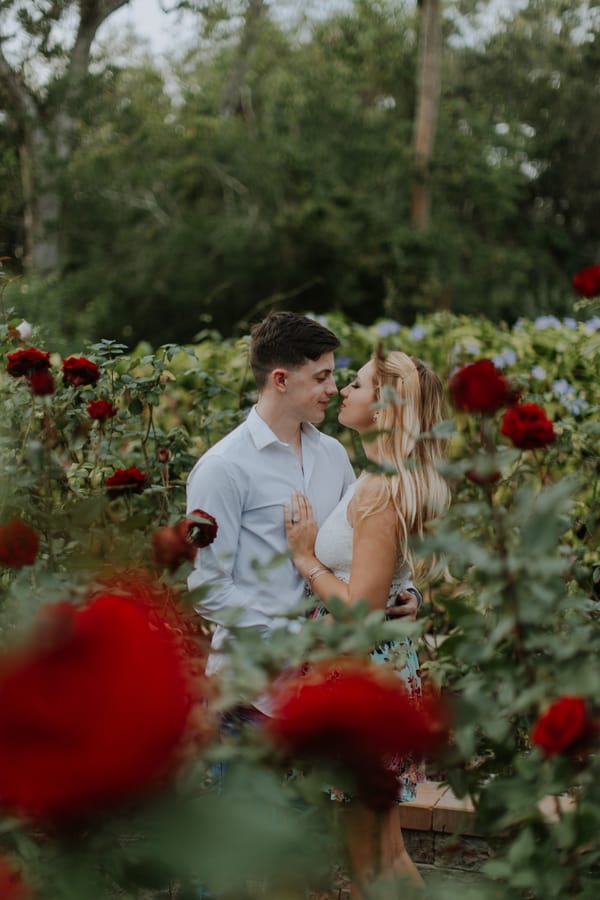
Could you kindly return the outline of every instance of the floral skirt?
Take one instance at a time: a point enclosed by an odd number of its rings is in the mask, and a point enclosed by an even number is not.
[[[396,675],[403,680],[411,698],[418,700],[421,696],[421,683],[418,658],[412,642],[408,637],[398,641],[394,640],[380,643],[369,654],[371,661],[377,665],[391,665]],[[405,756],[396,755],[387,762],[387,767],[395,773],[398,783],[397,803],[415,801],[417,785],[425,780],[425,773],[421,763]],[[329,786],[325,789],[333,801],[348,802],[353,798],[348,792]],[[328,613],[325,607],[319,606],[311,611],[310,618],[318,618]]]

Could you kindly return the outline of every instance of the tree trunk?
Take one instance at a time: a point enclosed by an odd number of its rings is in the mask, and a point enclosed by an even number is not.
[[[429,224],[431,201],[429,179],[429,168],[433,152],[438,115],[441,78],[441,63],[442,45],[441,30],[442,0],[422,0],[420,19],[420,30],[417,87],[418,91],[416,109],[413,146],[415,170],[415,179],[412,190],[411,205],[411,219],[416,228],[421,231],[426,230]]]
[[[22,66],[9,62],[0,41],[0,86],[3,90],[8,124],[19,137],[19,149],[24,200],[25,271],[44,277],[59,268],[61,261],[62,176],[72,153],[75,118],[71,111],[76,109],[83,83],[88,71],[91,46],[98,28],[114,11],[128,4],[129,0],[78,0],[79,19],[73,45],[67,50],[68,62],[66,72],[59,76],[54,86],[60,81],[60,89],[54,92],[43,86],[29,84],[24,77]],[[49,26],[58,21],[63,13],[59,10],[52,20],[40,17],[37,34],[39,61],[42,65],[51,61],[46,52]],[[53,97],[51,106],[47,100],[49,94]],[[0,21],[0,29],[6,22]]]
[[[230,116],[235,114],[241,109],[247,113],[248,99],[244,97],[244,89],[246,77],[256,47],[258,30],[258,23],[265,8],[265,0],[248,0],[243,29],[237,53],[223,92],[220,105],[220,111],[223,116]]]

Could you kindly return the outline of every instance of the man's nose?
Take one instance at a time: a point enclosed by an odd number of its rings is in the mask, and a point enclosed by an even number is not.
[[[338,388],[332,376],[328,381],[327,389],[327,393],[332,396],[338,393]]]

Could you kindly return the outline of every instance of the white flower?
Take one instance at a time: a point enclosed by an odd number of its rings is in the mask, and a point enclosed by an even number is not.
[[[540,365],[534,365],[531,370],[531,376],[536,379],[540,380],[544,380],[547,374],[545,369]]]
[[[25,341],[30,339],[33,333],[33,329],[30,323],[24,320],[15,329],[21,339],[21,340]]]

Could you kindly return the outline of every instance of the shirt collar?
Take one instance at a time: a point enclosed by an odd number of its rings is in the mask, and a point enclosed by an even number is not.
[[[268,425],[260,416],[257,412],[255,406],[253,406],[247,418],[247,424],[249,432],[258,450],[275,443],[279,443],[283,444]],[[320,431],[311,423],[303,422],[301,426],[303,439],[303,443],[308,440],[309,445],[317,445],[320,440]]]

